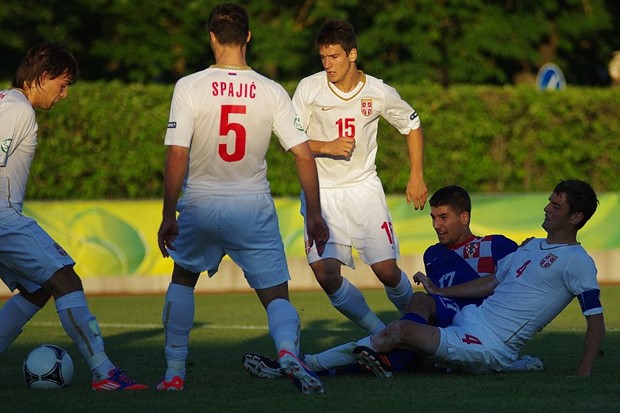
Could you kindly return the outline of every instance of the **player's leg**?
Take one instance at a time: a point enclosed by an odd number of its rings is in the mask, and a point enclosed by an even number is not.
[[[183,390],[186,377],[186,361],[189,351],[189,338],[195,315],[195,306],[194,289],[199,277],[199,273],[189,271],[175,263],[171,282],[167,290],[162,315],[162,322],[164,330],[165,344],[164,349],[167,367],[163,380],[155,387],[159,390]]]
[[[27,290],[20,288],[20,293],[13,295],[0,309],[0,354],[19,336],[22,331],[24,326],[46,303],[51,297],[51,293],[42,288],[30,294]]]
[[[398,267],[395,259],[390,259],[378,262],[371,265],[372,270],[380,281],[384,284],[387,296],[401,314],[405,314],[407,312],[406,308],[413,293],[412,285],[408,278],[407,274]]]
[[[300,354],[299,345],[300,321],[298,313],[288,299],[288,281],[276,286],[263,289],[256,289],[257,294],[267,313],[268,323],[270,334],[274,342],[278,356],[278,361],[284,372],[293,382],[300,392],[307,394],[320,394],[325,391],[317,375],[301,362],[299,358]]]
[[[44,288],[51,292],[55,300],[56,309],[62,325],[66,332],[74,342],[82,355],[89,365],[93,376],[92,389],[97,390],[141,390],[149,387],[138,383],[130,379],[118,368],[112,363],[105,352],[103,339],[96,319],[88,307],[80,279],[71,266],[65,266],[59,270],[47,281],[43,284]]]
[[[340,275],[341,263],[338,259],[328,258],[313,262],[311,266],[317,280],[326,293],[332,304],[336,309],[356,324],[371,334],[379,331],[386,326],[370,308],[360,290],[345,278]]]

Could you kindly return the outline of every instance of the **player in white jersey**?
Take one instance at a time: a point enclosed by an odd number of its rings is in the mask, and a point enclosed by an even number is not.
[[[316,44],[325,70],[301,80],[294,94],[293,102],[310,140],[310,146],[316,158],[321,192],[322,211],[330,230],[330,239],[321,258],[315,248],[306,247],[308,260],[317,280],[336,309],[371,334],[386,326],[369,307],[360,291],[341,275],[341,265],[353,267],[352,248],[356,249],[363,261],[370,266],[379,280],[384,284],[388,297],[402,314],[413,291],[407,276],[398,266],[399,246],[393,228],[382,185],[376,172],[377,130],[380,117],[384,118],[406,137],[410,160],[410,176],[406,190],[407,201],[414,204],[415,209],[422,209],[426,201],[427,188],[423,178],[423,136],[418,115],[399,95],[396,90],[381,81],[358,70],[356,66],[357,46],[354,29],[347,21],[329,20],[317,35]],[[302,213],[305,217],[305,195],[302,194]]]
[[[141,390],[149,387],[131,380],[109,360],[104,350],[104,344],[96,319],[89,310],[80,279],[74,270],[75,263],[65,250],[48,235],[34,219],[24,216],[22,212],[26,184],[37,145],[37,124],[34,109],[51,109],[53,105],[67,96],[68,88],[78,77],[78,63],[70,52],[58,43],[45,42],[30,49],[20,64],[12,83],[12,89],[0,91],[0,240],[0,276],[12,292],[18,290],[0,309],[0,354],[18,337],[27,322],[53,297],[62,326],[73,341],[90,366],[93,381],[91,387],[95,390]]]
[[[194,315],[194,288],[201,272],[206,271],[213,277],[226,254],[241,267],[249,284],[256,292],[267,313],[269,329],[279,356],[279,364],[303,394],[322,393],[323,387],[317,376],[298,361],[300,320],[297,312],[288,299],[288,282],[290,278],[274,205],[266,175],[266,154],[273,131],[277,135],[282,146],[295,156],[300,183],[307,196],[308,215],[307,236],[320,255],[330,234],[321,213],[316,165],[304,133],[300,128],[289,96],[281,86],[251,70],[246,63],[246,48],[251,36],[248,15],[242,7],[229,3],[215,7],[210,14],[207,24],[216,64],[207,69],[180,79],[175,86],[165,143],[168,147],[164,186],[163,218],[158,234],[160,250],[165,257],[170,255],[174,261],[172,280],[167,291],[162,318],[165,335],[165,353],[167,364],[165,376],[157,386],[157,390],[183,390],[185,382],[185,364],[189,349],[189,337]]]
[[[594,362],[599,353],[605,332],[605,325],[594,261],[577,241],[577,233],[596,211],[598,201],[595,193],[588,183],[576,180],[561,181],[554,189],[544,210],[545,218],[542,226],[547,233],[546,239],[533,239],[500,262],[495,276],[484,277],[464,284],[443,288],[439,288],[424,277],[419,278],[428,292],[454,298],[474,297],[493,293],[479,307],[469,306],[457,313],[452,326],[440,328],[405,320],[396,321],[379,333],[358,341],[358,346],[354,351],[360,362],[380,376],[383,369],[381,358],[374,355],[397,348],[408,348],[430,357],[436,364],[464,370],[473,373],[483,373],[507,370],[516,359],[522,346],[552,320],[577,296],[587,324],[583,351],[575,373],[581,377],[591,375]]]

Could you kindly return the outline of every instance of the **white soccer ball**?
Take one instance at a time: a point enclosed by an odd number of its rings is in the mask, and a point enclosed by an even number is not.
[[[74,371],[73,362],[69,354],[63,349],[55,345],[49,344],[44,344],[32,350],[28,355],[23,364],[23,371],[24,377],[28,386],[35,389],[59,389],[68,385],[72,381]]]

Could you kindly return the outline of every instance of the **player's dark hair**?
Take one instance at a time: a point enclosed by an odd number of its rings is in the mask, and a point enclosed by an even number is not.
[[[34,81],[35,87],[40,87],[44,74],[48,74],[52,80],[64,75],[68,76],[70,83],[74,83],[78,79],[79,70],[77,60],[64,46],[57,42],[43,42],[31,48],[23,58],[12,81],[12,87],[17,88],[26,88],[31,86]]]
[[[347,54],[348,55],[351,50],[357,47],[356,35],[353,26],[348,21],[331,19],[325,22],[323,26],[318,33],[315,42],[317,47],[321,48],[323,46],[336,45],[340,45]]]
[[[226,3],[215,6],[212,10],[207,21],[207,29],[215,35],[219,43],[223,45],[242,46],[246,44],[249,31],[249,18],[245,9],[237,4],[231,3]]]
[[[567,203],[570,209],[570,213],[582,212],[583,216],[582,221],[577,225],[577,229],[581,229],[592,216],[596,210],[599,202],[595,192],[589,184],[583,181],[577,180],[564,180],[557,184],[553,191],[555,194],[565,194]]]
[[[460,214],[463,212],[468,212],[471,216],[471,199],[469,194],[464,188],[454,185],[443,187],[436,191],[430,198],[429,203],[431,207],[448,206],[452,208],[456,214]]]

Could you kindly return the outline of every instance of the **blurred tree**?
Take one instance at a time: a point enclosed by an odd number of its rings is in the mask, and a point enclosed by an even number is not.
[[[314,46],[314,37],[326,18],[342,18],[352,21],[358,33],[360,50],[360,67],[390,82],[429,82],[447,85],[460,83],[497,84],[532,82],[539,67],[550,60],[562,67],[569,84],[600,85],[610,84],[606,69],[612,50],[620,49],[620,7],[616,0],[398,0],[370,2],[359,0],[246,0],[238,2],[246,6],[250,15],[253,38],[248,51],[248,58],[253,68],[279,81],[294,81],[321,68]],[[219,0],[2,0],[0,16],[0,79],[10,79],[25,50],[43,39],[61,40],[76,53],[81,65],[82,79],[114,79],[126,82],[173,82],[181,76],[199,70],[212,62],[205,25],[208,12]]]

